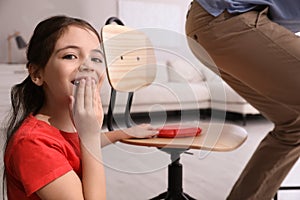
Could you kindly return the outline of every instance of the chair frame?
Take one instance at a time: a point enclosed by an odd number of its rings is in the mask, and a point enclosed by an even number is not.
[[[180,162],[180,155],[189,149],[173,148],[164,148],[160,150],[170,154],[171,162],[168,166],[168,188],[166,192],[164,192],[153,198],[150,200],[170,199],[170,200],[174,199],[179,200],[196,200],[187,194],[183,192],[182,181],[183,183],[182,172],[182,165]],[[108,111],[107,116],[107,127],[110,132],[114,130],[113,124],[114,120],[113,114],[116,100],[117,91],[111,86],[111,92]],[[130,112],[131,109],[134,92],[129,92],[128,94],[127,101],[125,109],[125,113],[124,120],[125,124],[128,128],[132,126],[133,122]],[[106,25],[113,23],[117,23],[119,25],[125,25],[122,21],[116,17],[110,17],[105,24]]]
[[[247,134],[244,129],[230,125],[226,126],[222,125],[220,130],[220,124],[215,123],[213,127],[220,131],[210,135],[210,140],[206,140],[205,136],[201,137],[201,136],[173,139],[169,140],[165,138],[131,139],[122,140],[121,142],[134,145],[155,147],[169,154],[172,162],[168,165],[168,187],[166,191],[151,199],[152,200],[168,199],[171,200],[196,200],[184,192],[182,187],[183,179],[182,169],[183,167],[179,160],[182,153],[188,153],[187,150],[192,149],[197,149],[217,151],[230,151],[239,147],[247,138]],[[129,63],[112,62],[111,68],[107,69],[108,73],[115,72],[120,72],[121,75],[112,74],[108,74],[111,86],[111,92],[107,117],[107,127],[110,131],[114,130],[114,115],[113,117],[116,100],[117,91],[123,92],[127,92],[127,102],[125,106],[125,112],[122,121],[123,119],[127,127],[131,127],[134,123],[131,117],[131,108],[135,89],[139,89],[143,86],[149,85],[153,80],[154,73],[153,69],[146,67],[149,72],[146,76],[138,74],[127,76],[130,77],[123,82],[119,79],[126,70],[137,69],[142,63],[150,66],[155,65],[156,61],[155,54],[151,51],[152,47],[152,43],[146,38],[142,32],[136,31],[133,36],[137,43],[128,43],[126,35],[120,35],[121,39],[120,48],[118,45],[119,40],[113,40],[104,44],[104,52],[110,52],[113,48],[112,54],[105,55],[106,63],[111,63],[111,59],[118,62],[114,57],[116,56],[123,60],[122,55],[117,54],[128,47],[136,48],[139,50],[147,49],[147,52],[142,51],[138,51],[138,54],[128,54],[134,57],[140,58],[140,56],[147,56],[148,59],[137,59],[138,63],[136,61],[132,62],[132,57],[129,57]],[[104,43],[114,35],[120,33],[124,33],[132,30],[126,28],[121,20],[115,17],[110,17],[105,24],[109,26],[102,29],[103,43]],[[207,132],[209,128],[203,124],[203,130]],[[113,22],[118,24],[119,26],[114,27],[110,25]],[[135,80],[146,80],[141,82]],[[111,50],[109,45],[113,45]],[[119,83],[121,87],[116,87]],[[122,43],[123,39],[127,42]],[[121,67],[125,66],[125,70]],[[128,80],[130,84],[126,84]],[[111,71],[113,69],[116,71]]]

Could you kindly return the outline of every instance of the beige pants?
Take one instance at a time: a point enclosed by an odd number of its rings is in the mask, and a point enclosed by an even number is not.
[[[204,47],[211,56],[218,67],[221,77],[234,89],[266,117],[274,123],[274,129],[263,140],[258,147],[237,181],[227,199],[242,200],[268,200],[273,197],[283,180],[300,155],[300,120],[299,116],[300,110],[300,38],[293,33],[281,26],[271,21],[267,16],[268,10],[267,8],[257,11],[251,11],[237,15],[230,14],[226,11],[216,18],[206,12],[198,3],[193,2],[187,16],[186,27],[186,32],[188,36],[195,40]],[[190,46],[196,56],[197,56],[197,48]]]

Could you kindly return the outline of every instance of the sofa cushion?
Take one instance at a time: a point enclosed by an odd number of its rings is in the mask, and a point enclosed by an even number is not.
[[[186,81],[192,83],[197,83],[205,81],[205,77],[201,70],[200,70],[191,64],[186,61],[182,59],[176,59],[178,60],[171,61],[167,61],[166,65],[168,66],[168,78],[169,82],[182,82]]]
[[[136,92],[135,91],[135,96],[134,103],[137,104],[145,104],[145,103],[149,104],[153,103],[155,98],[155,103],[179,102],[191,102],[196,101],[209,100],[210,98],[209,93],[206,87],[206,83],[201,83],[197,84],[189,83],[184,84],[184,83],[174,83],[169,82],[171,83],[160,84],[162,83],[154,83],[151,85],[147,87],[141,89]]]
[[[154,81],[155,82],[168,82],[168,78],[167,67],[165,63],[163,62],[159,62],[161,63],[157,63],[156,76],[156,77]]]

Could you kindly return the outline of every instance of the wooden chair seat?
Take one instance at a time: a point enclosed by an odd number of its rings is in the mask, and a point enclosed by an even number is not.
[[[122,140],[122,142],[133,145],[144,146],[148,146],[160,148],[170,148],[193,149],[199,149],[203,150],[224,152],[227,151],[231,151],[237,148],[242,144],[243,144],[247,137],[247,132],[242,128],[238,126],[229,124],[207,123],[202,124],[198,125],[202,130],[201,134],[195,137],[173,138],[158,138],[140,139],[134,138],[136,139],[130,139]]]

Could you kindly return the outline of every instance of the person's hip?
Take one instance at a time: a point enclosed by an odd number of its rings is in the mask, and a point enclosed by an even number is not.
[[[226,26],[232,26],[237,28],[238,23],[235,23],[235,19],[239,21],[244,21],[242,22],[250,27],[255,26],[259,23],[263,15],[269,20],[267,17],[268,7],[258,7],[252,10],[248,11],[244,13],[236,13],[232,14],[225,10],[220,14],[216,17],[207,12],[197,1],[193,1],[187,13],[186,20],[186,32],[188,36],[190,32],[201,31],[210,31],[211,28],[214,31],[224,31],[222,30],[215,30],[215,27],[223,23],[226,23]]]

